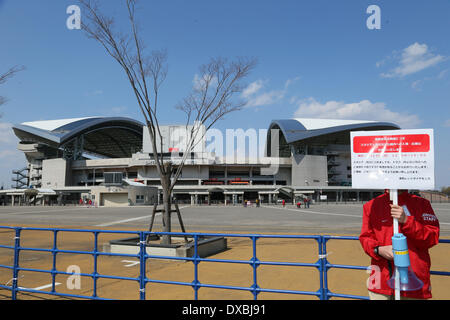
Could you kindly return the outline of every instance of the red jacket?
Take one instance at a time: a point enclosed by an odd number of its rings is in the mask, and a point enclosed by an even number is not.
[[[407,237],[407,241],[411,266],[416,276],[423,281],[424,285],[422,289],[415,291],[409,291],[401,292],[401,296],[426,299],[431,298],[430,269],[431,264],[428,249],[437,244],[439,240],[439,222],[428,200],[405,192],[399,195],[398,205],[403,206],[408,220],[403,224],[399,223],[399,232]],[[393,261],[389,261],[375,254],[374,249],[378,246],[383,246],[392,245],[393,227],[393,220],[390,213],[391,210],[390,205],[389,193],[386,193],[365,204],[363,208],[363,220],[361,232],[359,239],[364,250],[371,258],[371,264],[379,268],[381,275],[379,282],[374,281],[369,289],[372,292],[390,295],[394,295],[394,290],[387,285],[387,281],[391,278],[392,272],[395,269]],[[369,279],[376,280],[375,273],[376,268],[372,268],[371,275]]]

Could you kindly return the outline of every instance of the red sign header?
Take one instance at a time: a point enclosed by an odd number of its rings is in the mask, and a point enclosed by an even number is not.
[[[425,152],[430,152],[430,136],[427,134],[407,134],[405,135],[389,135],[367,136],[356,136],[353,140],[353,153],[402,153]]]

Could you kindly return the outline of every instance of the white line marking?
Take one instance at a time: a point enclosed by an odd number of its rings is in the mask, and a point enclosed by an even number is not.
[[[277,209],[282,210],[288,210],[296,212],[306,213],[310,213],[322,215],[342,216],[346,216],[350,217],[361,218],[361,216],[357,215],[342,214],[334,213],[327,213],[314,211],[308,210],[295,209],[287,208],[273,207],[263,206],[261,207]]]
[[[131,267],[139,264],[141,263],[138,261],[127,260],[123,260],[120,262],[129,263],[123,266],[127,267]]]
[[[144,219],[151,218],[152,215],[148,215],[146,216],[138,217],[115,221],[113,222],[105,223],[97,225],[95,226],[100,227],[106,227],[118,224],[126,223],[127,222],[139,220]],[[160,213],[156,213],[155,216],[159,216],[162,214]]]
[[[146,216],[138,217],[121,220],[116,221],[97,225],[95,226],[100,227],[106,227],[118,224],[126,223],[127,222],[139,220],[144,219],[151,218],[152,215],[148,215]],[[188,207],[186,206],[183,206],[178,208],[181,209]],[[160,213],[156,213],[155,216],[159,216],[162,214]]]
[[[54,210],[36,211],[22,212],[20,211],[16,212],[12,212],[0,213],[0,214],[15,215],[29,214],[38,213],[57,213],[65,211],[84,210],[81,208],[73,208],[71,209],[66,209],[60,210],[56,209]]]
[[[41,287],[32,288],[31,290],[41,290],[52,287],[52,284],[47,284],[49,285],[39,286]],[[30,288],[20,287],[18,288],[21,289],[28,289],[30,290]],[[55,282],[55,286],[59,285],[62,283]]]

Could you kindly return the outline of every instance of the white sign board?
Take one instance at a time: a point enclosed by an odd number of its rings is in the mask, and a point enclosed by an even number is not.
[[[351,153],[352,175],[352,188],[391,189],[418,189],[423,190],[430,189],[434,189],[435,182],[434,171],[434,148],[433,129],[414,129],[406,130],[361,131],[351,132]]]

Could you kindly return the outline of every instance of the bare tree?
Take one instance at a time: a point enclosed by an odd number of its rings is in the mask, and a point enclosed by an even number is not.
[[[171,217],[172,195],[174,187],[181,173],[187,158],[191,153],[196,144],[204,135],[209,128],[226,115],[243,107],[246,102],[238,100],[239,94],[243,89],[242,80],[247,77],[256,64],[255,59],[243,58],[238,58],[233,61],[221,58],[213,59],[208,63],[200,67],[200,75],[190,94],[175,107],[186,114],[186,127],[190,132],[181,160],[174,163],[170,157],[164,157],[163,150],[163,140],[158,119],[158,100],[159,90],[167,74],[167,52],[163,50],[158,50],[147,53],[138,25],[135,19],[136,11],[136,0],[125,0],[126,7],[130,28],[125,34],[115,30],[115,21],[101,12],[97,1],[87,0],[79,0],[83,11],[82,28],[88,36],[101,44],[109,55],[121,66],[127,77],[149,130],[155,164],[160,177],[163,194],[163,202],[164,206],[163,219],[164,224],[163,232],[171,232]],[[162,236],[162,244],[170,244],[170,236]]]
[[[17,73],[25,69],[24,68],[23,66],[15,66],[11,68],[5,73],[4,74],[0,74],[0,84],[4,84],[7,80],[11,78]],[[2,96],[0,96],[0,106],[4,104],[8,101],[6,97]],[[1,113],[0,116],[1,118]]]

